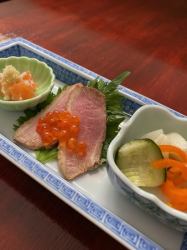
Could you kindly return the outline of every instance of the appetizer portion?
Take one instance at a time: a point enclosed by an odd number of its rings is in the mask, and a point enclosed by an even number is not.
[[[79,142],[85,143],[87,150],[86,154],[82,157],[77,156],[76,154],[72,154],[68,147],[64,147],[61,144],[58,155],[59,166],[63,174],[67,179],[71,179],[85,172],[89,169],[98,166],[100,162],[101,152],[106,133],[106,109],[105,98],[103,94],[94,88],[86,87],[82,85],[76,93],[76,95],[70,102],[68,106],[68,110],[74,115],[79,117],[80,121],[80,129],[78,137]]]
[[[118,151],[116,159],[116,163],[121,170],[136,186],[145,187],[155,187],[159,186],[162,192],[168,199],[168,204],[172,207],[182,211],[187,211],[187,141],[179,134],[174,132],[165,135],[162,129],[158,129],[160,130],[153,131],[145,135],[144,135],[142,139],[137,139],[129,142],[120,147]]]
[[[0,73],[0,95],[3,100],[10,101],[19,101],[29,99],[35,96],[36,95],[35,90],[36,92],[36,83],[33,81],[31,73],[28,71],[21,73],[13,66],[9,65],[4,68],[2,73]]]
[[[31,149],[37,149],[43,147],[50,147],[57,143],[59,148],[58,153],[58,161],[59,169],[66,179],[72,179],[92,168],[98,165],[100,161],[102,146],[105,139],[106,129],[106,106],[104,94],[93,88],[87,87],[79,83],[69,87],[65,90],[45,109],[36,116],[27,121],[19,128],[17,130],[15,134],[14,139],[25,146]],[[43,123],[40,121],[47,121],[45,116],[51,116],[54,122],[58,115],[65,118],[61,119],[56,119],[56,123],[61,123],[53,126],[53,131],[61,133],[60,140],[52,133],[48,130],[44,136],[49,137],[46,139],[51,139],[50,143],[46,143],[46,141],[42,139],[41,132],[42,131],[41,126],[49,126],[49,123]],[[73,123],[73,119],[79,121],[78,124]],[[53,112],[57,112],[55,117]],[[74,132],[77,128],[77,133]],[[61,129],[59,131],[60,125]],[[49,118],[48,122],[50,122]]]
[[[69,101],[70,103],[72,98],[73,99],[81,85],[82,84],[75,84],[65,90],[58,95],[53,101],[50,105],[49,105],[43,110],[35,116],[23,123],[16,131],[14,137],[15,140],[22,144],[26,147],[30,149],[37,149],[41,148],[45,146],[40,135],[39,134],[36,130],[39,119],[46,115],[47,113],[52,112],[56,110],[60,112],[65,111]]]
[[[14,124],[15,133],[14,138],[17,142],[30,149],[35,150],[37,160],[44,163],[54,160],[58,161],[59,170],[66,179],[70,180],[106,162],[106,156],[108,147],[113,138],[116,136],[120,128],[119,125],[126,117],[123,105],[124,97],[118,92],[118,87],[131,72],[125,71],[111,81],[107,83],[101,79],[97,78],[89,81],[87,86],[80,83],[74,84],[70,86],[67,85],[56,94],[51,92],[46,100],[32,109],[25,110],[23,115],[17,119],[17,124]]]

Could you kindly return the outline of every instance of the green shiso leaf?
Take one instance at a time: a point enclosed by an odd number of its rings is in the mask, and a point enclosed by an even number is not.
[[[97,78],[93,80],[91,80],[88,84],[89,87],[93,87],[97,89],[102,92],[105,96],[106,103],[107,119],[107,123],[106,138],[103,145],[101,159],[102,157],[102,162],[106,160],[106,156],[108,147],[113,138],[115,137],[119,130],[119,125],[127,116],[127,115],[123,110],[123,104],[122,102],[124,98],[119,92],[118,90],[118,86],[128,77],[130,73],[129,71],[125,71],[116,77],[111,81],[109,83],[105,83],[102,79]]]

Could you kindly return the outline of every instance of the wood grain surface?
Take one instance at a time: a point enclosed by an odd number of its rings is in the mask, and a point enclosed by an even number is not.
[[[112,78],[125,69],[131,70],[132,74],[125,82],[125,86],[162,103],[187,115],[186,89],[187,85],[187,1],[161,0],[156,1],[142,0],[97,0],[91,1],[87,0],[57,0],[53,1],[45,0],[11,0],[0,3],[0,33],[8,33],[23,37],[65,57],[108,78]],[[1,156],[0,158],[0,249],[17,250],[28,249],[76,249],[105,249],[112,250],[125,248],[51,194]]]

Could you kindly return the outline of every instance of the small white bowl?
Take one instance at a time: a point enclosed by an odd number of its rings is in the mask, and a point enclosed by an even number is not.
[[[124,124],[122,128],[118,134],[113,140],[109,146],[107,154],[107,161],[108,165],[107,169],[109,177],[113,185],[133,202],[137,205],[142,209],[151,214],[155,216],[164,223],[180,231],[187,231],[187,213],[177,210],[167,205],[164,201],[163,195],[161,193],[158,188],[140,188],[134,185],[121,171],[118,167],[115,162],[115,158],[117,150],[125,143],[131,140],[135,139],[140,138],[145,134],[154,130],[163,129],[165,133],[176,132],[182,135],[187,140],[187,118],[182,118],[177,116],[173,113],[167,109],[163,107],[155,105],[145,105],[138,109],[128,122]]]

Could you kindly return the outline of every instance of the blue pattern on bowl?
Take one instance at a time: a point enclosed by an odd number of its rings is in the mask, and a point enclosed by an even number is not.
[[[172,227],[177,230],[186,232],[187,228],[187,221],[175,218],[175,217],[167,213],[163,210],[157,205],[153,202],[139,195],[131,189],[114,173],[108,163],[107,170],[108,174],[112,182],[116,188],[126,196],[127,196],[129,200],[142,209],[150,214],[155,216],[161,221],[165,224],[166,224]]]
[[[180,231],[187,231],[187,214],[175,210],[176,212],[170,210],[169,206],[165,208],[161,207],[163,205],[152,199],[144,194],[147,192],[139,192],[140,188],[138,188],[128,180],[117,167],[114,160],[117,149],[126,142],[135,138],[140,138],[144,134],[153,130],[163,128],[164,130],[168,127],[168,132],[176,132],[180,133],[184,136],[186,134],[187,119],[179,118],[175,117],[169,111],[162,107],[149,105],[143,107],[127,122],[119,133],[114,139],[109,146],[107,159],[108,163],[107,171],[110,179],[113,185],[121,192],[131,201],[139,207],[150,214],[156,216],[159,220],[168,225]],[[147,123],[144,121],[147,121],[148,117],[152,120]],[[157,125],[162,123],[163,127],[162,127]],[[153,128],[146,131],[148,127]],[[157,115],[160,115],[159,120]],[[141,125],[144,123],[144,126]]]

